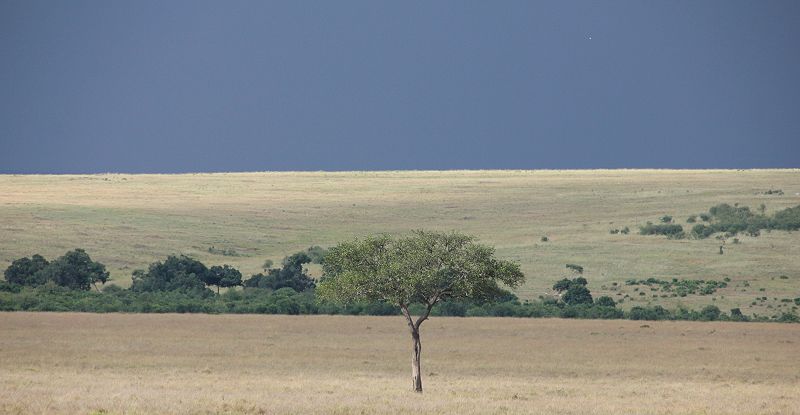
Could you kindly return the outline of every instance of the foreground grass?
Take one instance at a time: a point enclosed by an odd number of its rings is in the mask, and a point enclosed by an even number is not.
[[[496,246],[500,257],[519,261],[529,280],[517,293],[524,299],[538,297],[565,274],[565,263],[583,264],[593,293],[611,295],[617,300],[629,294],[622,308],[650,303],[698,309],[713,302],[725,311],[739,306],[745,314],[773,315],[792,307],[779,301],[800,296],[800,233],[770,232],[756,238],[740,236],[741,244],[728,244],[724,255],[718,255],[718,240],[669,240],[663,237],[635,235],[639,225],[668,214],[685,227],[688,215],[704,212],[717,203],[739,203],[755,209],[764,202],[768,213],[800,204],[800,170],[754,170],[742,171],[598,170],[594,171],[499,171],[187,174],[183,175],[0,175],[0,269],[13,259],[39,252],[52,259],[75,247],[85,247],[93,258],[108,265],[116,284],[128,286],[132,270],[176,252],[191,255],[210,265],[228,263],[240,268],[246,275],[257,272],[266,258],[278,263],[283,256],[313,244],[329,246],[347,238],[378,232],[403,232],[416,228],[460,231],[478,236],[482,241]],[[649,278],[732,279],[730,286],[711,296],[675,298],[644,296],[625,287],[612,292],[610,283]],[[208,252],[210,248],[235,251],[239,256],[224,256]],[[629,226],[631,235],[610,234],[608,230]],[[763,194],[770,189],[783,189],[784,195]],[[752,305],[756,297],[767,297]]]
[[[477,413],[634,414],[699,413],[712,414],[797,413],[800,403],[797,346],[800,342],[800,326],[773,324],[603,321],[580,321],[549,319],[435,318],[423,325],[423,367],[426,392],[421,396],[410,391],[410,342],[401,317],[176,315],[107,315],[60,313],[2,313],[0,325],[0,413],[88,414],[92,412],[123,413]]]

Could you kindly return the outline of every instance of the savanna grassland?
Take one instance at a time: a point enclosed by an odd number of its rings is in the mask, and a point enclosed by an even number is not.
[[[424,395],[411,392],[409,337],[402,317],[287,316],[30,313],[2,313],[0,317],[0,413],[84,414],[233,413],[463,413],[634,414],[785,414],[800,413],[799,326],[767,323],[590,321],[586,320],[436,317],[422,325]]]
[[[583,265],[593,293],[626,300],[622,307],[648,303],[695,308],[714,302],[724,311],[739,306],[743,312],[770,315],[793,306],[786,300],[800,296],[800,232],[771,231],[756,238],[739,234],[740,244],[727,243],[724,256],[718,254],[719,240],[671,240],[661,236],[637,236],[638,226],[669,214],[688,231],[687,217],[720,203],[737,203],[754,209],[765,203],[767,214],[800,203],[800,170],[690,171],[652,170],[598,170],[594,171],[453,171],[250,173],[161,175],[2,175],[0,183],[0,268],[8,265],[11,260],[38,252],[51,259],[75,247],[85,248],[93,258],[107,265],[116,284],[129,286],[131,272],[169,254],[185,253],[212,265],[226,263],[239,267],[246,276],[258,271],[266,258],[278,262],[284,256],[312,245],[329,246],[347,238],[380,232],[398,233],[417,228],[463,231],[495,246],[500,257],[519,261],[529,281],[517,292],[524,300],[549,292],[554,281],[567,275],[564,265],[568,262]],[[666,297],[648,291],[643,295],[622,283],[628,279],[731,279],[729,285],[709,296]],[[628,226],[632,231],[628,235],[608,233]],[[770,189],[781,189],[783,194],[766,194]]]

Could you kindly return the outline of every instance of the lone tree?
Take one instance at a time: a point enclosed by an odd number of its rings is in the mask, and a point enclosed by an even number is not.
[[[439,302],[446,299],[467,300],[489,300],[502,294],[498,282],[514,289],[525,280],[517,264],[494,258],[494,248],[476,243],[474,237],[456,233],[441,233],[418,230],[405,237],[393,238],[386,235],[369,237],[341,243],[328,251],[323,264],[325,276],[316,290],[322,299],[341,303],[382,301],[399,306],[410,330],[413,345],[412,360],[413,389],[417,392],[423,391],[420,366],[421,347],[420,336],[420,325],[428,318],[433,307]],[[421,304],[424,308],[420,316],[412,317],[409,307],[413,304]]]

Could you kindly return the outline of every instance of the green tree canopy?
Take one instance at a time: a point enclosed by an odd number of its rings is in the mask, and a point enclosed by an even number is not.
[[[40,277],[44,276],[37,273],[46,267],[49,263],[45,258],[38,254],[34,254],[31,258],[24,257],[13,261],[11,265],[4,271],[5,280],[10,283],[19,285],[30,286],[36,286],[42,284],[47,281],[37,279],[35,276]]]
[[[74,249],[53,261],[35,274],[34,279],[41,281],[53,281],[55,284],[72,289],[85,290],[89,290],[93,286],[97,287],[98,282],[105,284],[109,278],[109,274],[104,265],[98,262],[92,261],[89,255],[82,249]]]
[[[204,281],[208,279],[208,268],[199,261],[185,256],[170,256],[163,262],[156,262],[150,265],[147,272],[140,270],[134,271],[131,289],[135,291],[179,291],[199,294],[210,293],[205,287]]]
[[[217,291],[219,294],[219,288],[222,287],[227,288],[242,285],[242,273],[235,268],[227,264],[222,266],[213,266],[210,268],[205,281],[207,285],[213,285],[217,286]]]

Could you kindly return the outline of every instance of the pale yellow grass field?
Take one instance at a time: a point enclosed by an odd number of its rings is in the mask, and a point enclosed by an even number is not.
[[[601,287],[630,278],[666,278],[733,279],[732,287],[718,292],[714,301],[725,311],[737,305],[749,314],[773,315],[792,307],[779,299],[800,297],[800,232],[767,232],[757,239],[740,235],[741,245],[728,244],[725,255],[718,255],[717,240],[676,240],[636,235],[638,226],[668,213],[687,229],[686,218],[719,203],[739,203],[755,208],[763,202],[769,212],[800,204],[800,170],[725,170],[451,171],[256,173],[165,175],[105,175],[76,176],[0,175],[0,267],[4,267],[13,259],[39,252],[51,258],[80,246],[109,267],[117,284],[128,286],[131,272],[171,253],[190,254],[209,264],[230,263],[248,275],[258,271],[265,258],[278,262],[284,256],[313,244],[329,246],[348,238],[379,232],[399,233],[418,228],[464,231],[496,246],[499,256],[519,261],[529,280],[518,292],[522,298],[536,298],[565,274],[564,263],[583,264],[594,294],[611,293]],[[712,302],[709,296],[654,300],[650,295],[625,302],[624,307],[652,302],[674,307],[682,304],[695,308]],[[243,256],[231,257],[208,253],[208,247],[237,250]],[[608,230],[628,226],[632,235],[611,235]],[[751,307],[755,296],[767,296],[770,301]],[[783,196],[762,194],[768,189],[783,189]],[[744,279],[751,282],[749,289],[733,288]],[[551,242],[539,241],[546,234]]]
[[[434,318],[423,325],[423,369],[426,392],[421,396],[410,391],[410,343],[402,317],[69,314],[41,313],[2,313],[0,317],[0,414],[86,414],[101,410],[116,414],[211,413],[405,413],[692,414],[800,414],[800,326],[782,324],[602,321],[584,321],[549,319]]]

